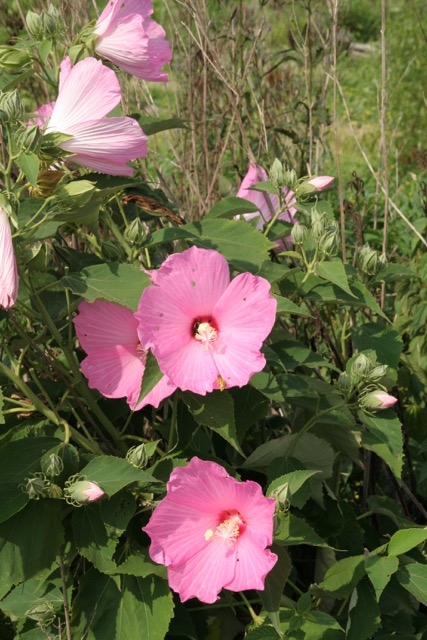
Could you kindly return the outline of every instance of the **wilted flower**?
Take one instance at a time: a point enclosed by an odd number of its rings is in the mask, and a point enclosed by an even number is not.
[[[101,499],[104,495],[104,491],[96,483],[89,481],[88,482],[84,476],[77,474],[67,480],[63,493],[65,499],[68,504],[72,504],[74,506],[81,506],[89,502],[93,502]]]
[[[275,500],[264,496],[259,485],[252,481],[239,482],[230,476],[221,465],[194,457],[187,466],[174,469],[167,485],[167,495],[155,509],[147,526],[143,530],[151,537],[150,556],[153,561],[167,566],[169,586],[179,594],[182,602],[195,597],[203,602],[212,603],[216,601],[222,588],[234,591],[253,589],[263,590],[265,578],[277,561],[277,556],[266,548],[272,541]]]
[[[378,409],[386,409],[391,407],[397,402],[397,398],[393,396],[382,390],[378,389],[378,390],[366,393],[360,397],[359,402],[360,406],[365,409],[373,410]]]
[[[14,305],[16,301],[18,293],[18,285],[19,281],[16,260],[12,240],[11,227],[5,210],[0,205],[0,306],[7,310]]]
[[[237,193],[237,197],[243,198],[251,202],[258,207],[259,212],[243,214],[243,218],[246,220],[256,219],[256,225],[258,229],[262,230],[264,226],[277,212],[279,205],[279,200],[278,195],[252,189],[257,183],[268,180],[268,176],[265,170],[258,165],[250,164],[248,171],[242,182],[240,187]],[[293,205],[296,203],[294,192],[285,187],[283,189],[284,209],[277,219],[292,223],[297,210]],[[289,241],[288,237],[277,243],[279,249],[284,249],[289,247]]]
[[[229,266],[225,258],[217,251],[201,249],[194,246],[184,252],[170,255],[157,272],[152,273],[153,285],[144,289],[135,315],[139,322],[138,333],[143,344],[152,349],[160,368],[177,387],[203,395],[215,389],[245,385],[253,374],[262,370],[266,361],[260,350],[263,342],[270,332],[275,321],[276,301],[269,293],[270,285],[264,278],[247,273],[241,273],[230,282]]]
[[[144,398],[138,403],[145,366],[147,352],[140,343],[137,331],[138,323],[130,309],[117,304],[102,300],[97,300],[92,303],[84,301],[79,305],[78,314],[73,320],[79,341],[87,356],[81,363],[81,370],[88,379],[89,387],[97,389],[104,396],[110,398],[126,397],[126,401],[132,410],[137,410],[149,404],[157,407],[162,400],[172,394],[176,387],[164,376]]]
[[[149,17],[153,13],[152,0],[109,0],[104,10],[96,22],[94,34],[98,36],[95,43],[95,50],[97,54],[109,60],[129,73],[145,80],[154,81],[167,81],[169,76],[160,69],[171,60],[171,48],[165,37],[164,29]]]
[[[58,143],[60,148],[73,154],[72,158],[73,162],[97,171],[113,175],[133,176],[133,171],[128,162],[134,159],[143,157],[147,154],[146,142],[147,138],[135,119],[127,117],[104,117],[121,101],[121,89],[115,73],[100,61],[90,57],[78,62],[73,68],[69,58],[65,58],[61,64],[58,96],[56,102],[44,105],[35,113],[39,116],[32,120],[41,126],[44,122],[44,134],[66,134],[69,138]]]

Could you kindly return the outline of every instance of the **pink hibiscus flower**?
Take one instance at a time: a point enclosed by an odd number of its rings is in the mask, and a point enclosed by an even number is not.
[[[265,192],[257,191],[250,188],[260,182],[268,180],[268,176],[265,170],[261,166],[250,164],[248,171],[243,180],[236,196],[248,200],[258,207],[259,212],[243,214],[243,218],[247,220],[256,219],[256,225],[259,230],[262,230],[267,222],[274,216],[278,209],[279,203],[279,199],[277,195]],[[297,209],[293,206],[296,202],[295,195],[293,191],[283,187],[284,206],[286,207],[277,219],[293,223]],[[289,235],[282,240],[276,243],[279,250],[283,250],[288,249],[291,245]]]
[[[181,602],[194,597],[206,603],[215,603],[222,588],[234,591],[253,589],[263,590],[265,578],[277,561],[277,556],[266,548],[272,541],[275,500],[264,496],[259,485],[252,481],[239,482],[230,476],[221,465],[194,457],[187,466],[174,469],[167,484],[167,495],[155,509],[147,526],[142,529],[151,537],[150,556],[152,560],[167,567],[169,586],[180,595]]]
[[[128,117],[105,117],[121,101],[121,90],[116,74],[94,58],[89,57],[79,62],[72,68],[69,58],[65,58],[61,65],[58,96],[56,101],[43,106],[35,112],[40,116],[32,121],[40,125],[44,122],[44,133],[61,133],[71,135],[70,139],[60,143],[61,148],[73,154],[73,162],[97,171],[113,175],[133,176],[133,169],[127,164],[131,160],[143,157],[147,154],[146,142],[147,138],[137,121]]]
[[[138,333],[142,343],[152,349],[160,368],[177,387],[203,395],[212,390],[247,384],[252,374],[261,371],[265,365],[265,359],[260,350],[263,342],[270,332],[275,321],[276,301],[269,293],[270,285],[264,278],[247,273],[240,274],[231,281],[227,260],[215,250],[200,249],[194,246],[184,252],[169,256],[157,272],[152,274],[153,285],[144,290],[135,315],[139,322]]]
[[[164,28],[148,17],[153,13],[152,0],[110,0],[96,22],[94,33],[99,36],[95,44],[95,50],[97,54],[109,60],[129,73],[145,80],[166,82],[168,78],[167,74],[161,71],[162,67],[171,60],[171,49],[165,37]]]
[[[15,304],[18,293],[18,285],[19,281],[16,260],[12,240],[11,228],[6,211],[0,206],[0,308],[8,309]]]
[[[97,300],[92,303],[84,301],[79,305],[78,314],[73,320],[80,345],[88,355],[81,363],[81,370],[88,380],[89,387],[96,389],[107,398],[115,398],[126,397],[127,402],[132,410],[137,410],[149,404],[156,407],[176,389],[165,375],[146,396],[138,403],[145,366],[147,352],[140,343],[137,332],[137,322],[131,310],[118,304],[102,300]]]

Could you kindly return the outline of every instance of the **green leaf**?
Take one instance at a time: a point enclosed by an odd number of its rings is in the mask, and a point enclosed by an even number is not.
[[[371,586],[366,582],[361,582],[353,592],[349,604],[349,618],[346,630],[346,640],[367,640],[373,637],[374,633],[381,626],[381,620],[380,611]]]
[[[337,371],[336,367],[320,355],[314,352],[303,344],[295,340],[290,340],[286,339],[273,343],[272,348],[277,354],[286,371],[292,371],[298,367],[303,366],[311,368],[324,367],[331,368]]]
[[[407,529],[403,529],[396,532],[391,538],[388,544],[388,553],[392,556],[397,556],[403,554],[426,541],[427,539],[427,528],[411,528]]]
[[[152,247],[161,244],[170,243],[175,241],[188,239],[195,243],[198,236],[187,229],[187,225],[183,227],[167,227],[156,231],[150,235],[144,246],[147,247]]]
[[[132,116],[138,121],[146,135],[149,136],[166,130],[182,128],[187,128],[186,122],[182,119],[178,117],[174,117],[166,119],[160,119],[149,116],[142,116],[137,114]]]
[[[167,571],[165,566],[156,564],[151,561],[149,557],[142,556],[139,550],[138,554],[133,554],[127,557],[125,561],[116,567],[112,573],[117,574],[124,574],[139,577],[145,577],[153,574],[165,579],[167,578]]]
[[[328,545],[304,519],[300,518],[289,512],[279,519],[274,535],[274,541],[278,544],[288,546],[300,545],[302,544],[320,547],[328,547]]]
[[[400,478],[403,464],[403,440],[401,424],[395,413],[390,410],[383,410],[380,415],[368,414],[361,411],[358,412],[360,419],[367,428],[367,431],[362,432],[362,443],[363,447],[374,452],[386,462],[397,478]]]
[[[229,220],[217,219],[203,219],[198,222],[186,225],[182,228],[198,237],[193,241],[199,246],[219,251],[235,268],[241,271],[250,271],[256,273],[260,268],[262,264],[268,257],[268,252],[274,245],[261,233],[243,220]]]
[[[56,611],[60,611],[62,609],[64,602],[62,591],[56,586],[50,582],[41,585],[39,579],[35,578],[24,582],[12,590],[0,603],[1,609],[9,615],[18,618],[24,618],[27,610],[36,605],[48,602],[51,603]]]
[[[393,556],[386,556],[370,555],[365,558],[365,566],[366,572],[374,588],[377,602],[378,602],[384,589],[390,581],[391,575],[397,571],[399,564],[399,562],[397,558]]]
[[[294,303],[288,299],[284,297],[277,295],[273,294],[273,296],[277,302],[277,307],[276,314],[284,313],[306,317],[311,317],[311,315],[306,309],[299,306]]]
[[[33,153],[22,153],[16,160],[17,164],[24,174],[26,178],[32,187],[35,187],[37,184],[37,179],[39,171],[40,166],[40,162],[38,156]]]
[[[93,504],[74,510],[72,517],[72,524],[74,536],[74,540],[79,553],[93,564],[95,568],[104,573],[114,571],[116,567],[115,563],[112,559],[117,543],[117,539],[108,536],[99,508],[99,504]]]
[[[250,426],[263,419],[268,413],[269,408],[267,399],[260,392],[248,385],[241,388],[237,387],[231,388],[228,392],[232,399],[234,404],[234,415],[237,437],[238,442],[242,442]]]
[[[141,386],[141,391],[138,400],[137,404],[139,404],[153,389],[156,385],[162,378],[164,374],[161,371],[158,365],[156,358],[152,355],[151,351],[148,351]]]
[[[275,376],[269,371],[262,371],[255,374],[250,378],[249,384],[259,391],[268,398],[277,402],[284,402],[285,398]]]
[[[120,304],[133,310],[137,309],[138,303],[144,288],[151,284],[149,276],[137,268],[125,263],[114,263],[88,266],[79,273],[72,273],[61,278],[61,282],[64,287],[70,289],[77,295],[84,297],[87,301],[92,302],[99,298]]]
[[[29,500],[28,494],[23,491],[15,484],[2,484],[0,486],[0,523],[4,522],[24,508]]]
[[[215,431],[221,436],[243,456],[237,437],[234,416],[234,403],[232,398],[227,391],[215,391],[202,396],[188,392],[181,393],[181,397],[191,413],[194,419],[198,424],[207,426]]]
[[[274,567],[267,575],[265,582],[263,591],[257,591],[265,610],[268,614],[271,621],[276,630],[280,633],[280,624],[279,609],[284,588],[292,569],[292,565],[291,560],[287,552],[284,548],[277,545],[273,545],[271,550],[277,555],[278,559]]]
[[[63,533],[61,519],[61,505],[59,501],[45,499],[38,501],[32,501],[19,513],[0,525],[0,594],[5,589],[31,578],[41,571],[50,567],[55,560],[63,539]]]
[[[399,332],[392,328],[379,323],[366,323],[359,326],[356,325],[351,328],[351,335],[356,347],[360,351],[374,348],[379,362],[388,365],[393,368],[397,368],[403,347],[403,342]]]
[[[421,603],[427,606],[427,565],[414,562],[401,567],[398,571],[396,575],[398,582]]]
[[[59,445],[62,441],[56,438],[42,436],[40,437],[32,437],[11,441],[0,445],[0,484],[9,483],[18,485],[33,472],[40,471],[40,460],[45,452],[55,446]]]
[[[267,490],[266,495],[272,497],[276,497],[282,502],[287,499],[290,501],[291,505],[301,509],[310,496],[311,487],[307,482],[311,477],[319,473],[319,471],[307,470],[296,470],[282,475],[271,482]],[[305,491],[300,491],[303,486]]]
[[[221,200],[214,205],[204,217],[204,220],[214,218],[229,218],[248,213],[258,212],[259,208],[251,202],[243,198],[230,196]]]
[[[80,472],[83,475],[90,481],[95,482],[101,487],[107,496],[112,496],[126,486],[135,482],[142,484],[148,484],[154,482],[154,478],[144,471],[133,466],[124,459],[113,456],[103,455],[92,459]]]
[[[325,592],[341,599],[350,595],[355,587],[365,574],[364,555],[346,557],[338,561],[330,567],[326,573],[323,581],[319,584],[314,586],[313,590],[317,593]]]
[[[336,260],[323,262],[317,265],[316,270],[318,275],[322,278],[334,284],[351,296],[355,297],[350,288],[345,267],[341,260],[337,259]]]

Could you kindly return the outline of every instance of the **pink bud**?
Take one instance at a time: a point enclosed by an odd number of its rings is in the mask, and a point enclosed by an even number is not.
[[[376,394],[377,399],[381,402],[380,408],[389,408],[393,406],[397,401],[397,398],[384,392],[380,392]]]
[[[87,496],[89,502],[95,501],[99,499],[104,495],[104,491],[95,483],[89,481],[88,483],[89,487],[88,488],[83,490],[82,493],[83,494]]]
[[[331,187],[334,180],[334,177],[328,176],[318,176],[310,179],[306,182],[311,185],[318,191],[322,191],[327,189]]]
[[[15,304],[18,292],[18,275],[15,255],[12,240],[11,228],[9,222],[8,217],[4,209],[0,206],[0,306],[7,310]]]
[[[369,409],[386,409],[391,407],[398,401],[395,397],[385,392],[379,390],[377,391],[372,391],[365,394],[361,397],[359,401],[362,408]]]

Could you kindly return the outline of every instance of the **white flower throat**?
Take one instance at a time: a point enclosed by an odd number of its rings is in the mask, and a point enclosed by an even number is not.
[[[210,319],[204,321],[200,320],[196,320],[193,325],[193,330],[195,339],[201,342],[207,350],[211,347],[213,342],[217,339],[218,332],[216,328],[211,324],[212,320]]]

